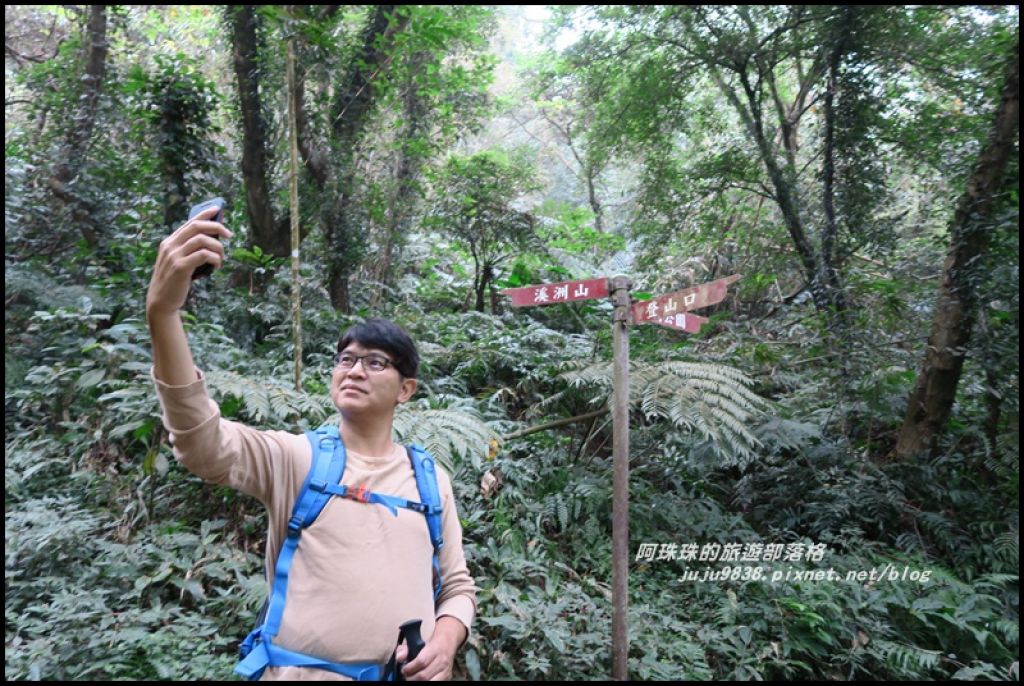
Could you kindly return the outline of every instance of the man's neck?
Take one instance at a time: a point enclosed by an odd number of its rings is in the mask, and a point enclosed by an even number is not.
[[[368,421],[364,418],[343,418],[340,425],[340,434],[347,449],[364,456],[382,457],[390,455],[393,449],[391,416],[384,421]]]

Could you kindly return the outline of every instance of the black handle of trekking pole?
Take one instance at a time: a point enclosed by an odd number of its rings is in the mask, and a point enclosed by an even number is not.
[[[400,626],[400,640],[405,637],[408,647],[408,653],[406,663],[410,662],[416,658],[425,645],[420,633],[421,625],[421,620],[410,620]]]
[[[404,623],[400,626],[400,630],[398,643],[400,644],[404,639],[407,643],[408,651],[406,660],[398,664],[395,670],[395,678],[399,681],[404,681],[402,674],[402,668],[407,664],[416,658],[425,645],[420,632],[422,620],[411,620]]]

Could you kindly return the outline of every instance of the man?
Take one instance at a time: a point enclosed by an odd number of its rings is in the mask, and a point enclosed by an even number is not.
[[[433,550],[423,515],[403,508],[395,516],[383,506],[333,496],[313,525],[303,531],[288,574],[288,590],[280,627],[273,644],[334,663],[385,663],[392,656],[400,625],[410,619],[423,619],[422,634],[427,646],[402,671],[409,680],[450,679],[456,650],[465,640],[476,609],[475,589],[463,556],[461,533],[449,477],[438,469],[444,543],[438,556],[443,587],[435,603],[431,567]],[[201,372],[195,368],[179,313],[187,296],[193,271],[205,262],[220,268],[226,256],[220,239],[233,235],[221,224],[210,220],[218,210],[210,207],[162,241],[147,296],[147,317],[153,345],[153,376],[176,457],[192,472],[213,483],[227,485],[262,500],[269,514],[266,566],[270,584],[292,508],[311,466],[312,449],[307,437],[280,431],[262,431],[220,418],[219,408],[207,395]],[[338,343],[338,361],[332,374],[330,394],[341,415],[339,431],[348,453],[342,485],[416,501],[420,500],[412,467],[404,449],[391,440],[394,409],[415,394],[418,354],[407,334],[392,323],[376,320],[351,328]],[[263,680],[318,679],[347,680],[338,673],[308,667],[267,667]],[[402,662],[407,652],[403,645],[396,656]]]

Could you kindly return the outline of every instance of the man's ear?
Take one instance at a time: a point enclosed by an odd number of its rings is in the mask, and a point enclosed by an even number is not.
[[[416,378],[405,378],[402,382],[399,395],[397,399],[398,405],[406,402],[415,394],[418,384]]]

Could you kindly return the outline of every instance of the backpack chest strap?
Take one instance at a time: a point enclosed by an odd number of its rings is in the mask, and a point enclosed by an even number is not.
[[[316,491],[365,503],[378,504],[384,506],[397,518],[398,508],[408,509],[423,514],[441,514],[442,508],[437,505],[431,505],[394,496],[385,495],[369,491],[362,487],[353,488],[346,485],[332,484],[317,480],[311,480],[309,488]]]

